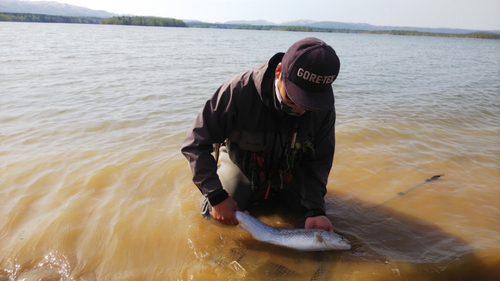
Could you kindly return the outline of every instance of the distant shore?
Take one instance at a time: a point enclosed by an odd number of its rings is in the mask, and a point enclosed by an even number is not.
[[[277,26],[271,25],[267,26],[249,25],[216,24],[206,23],[196,23],[192,24],[188,24],[189,27],[206,28],[235,29],[260,30],[290,31],[307,32],[345,33],[373,34],[390,35],[422,36],[449,37],[467,38],[484,39],[500,39],[500,34],[481,32],[476,32],[463,34],[451,33],[441,33],[423,32],[415,31],[393,30],[367,31],[362,30],[340,29],[315,28],[304,26]]]
[[[394,35],[419,36],[451,37],[481,39],[500,39],[500,34],[484,32],[475,32],[463,34],[451,33],[439,33],[412,31],[396,30],[366,31],[361,30],[339,29],[314,28],[305,26],[286,26],[264,25],[249,25],[227,24],[197,23],[188,24],[181,20],[169,18],[134,16],[124,16],[107,18],[87,17],[56,16],[52,15],[20,13],[0,13],[0,21],[19,22],[65,23],[88,24],[104,24],[123,25],[146,26],[181,27],[209,28],[228,29],[262,30],[279,31],[314,32],[339,33],[352,33],[371,34]]]
[[[91,24],[101,24],[124,25],[149,26],[178,27],[189,27],[184,21],[170,18],[169,18],[134,16],[125,16],[105,18],[89,17],[56,16],[52,15],[19,13],[0,13],[0,21],[21,22],[33,22],[56,23],[68,23]]]

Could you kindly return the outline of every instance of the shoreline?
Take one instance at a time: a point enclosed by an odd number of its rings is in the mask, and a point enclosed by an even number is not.
[[[93,24],[131,25],[134,26],[151,26],[174,27],[201,28],[234,29],[272,31],[312,32],[337,33],[372,34],[379,35],[414,36],[449,37],[458,38],[481,39],[487,39],[500,40],[500,34],[487,32],[455,33],[442,33],[426,32],[403,30],[381,30],[375,31],[361,30],[339,29],[316,28],[305,26],[286,26],[264,25],[248,25],[226,24],[200,23],[185,23],[184,21],[171,18],[150,17],[138,16],[124,16],[107,18],[89,17],[59,16],[39,14],[23,13],[0,13],[0,21],[13,22],[55,23]]]

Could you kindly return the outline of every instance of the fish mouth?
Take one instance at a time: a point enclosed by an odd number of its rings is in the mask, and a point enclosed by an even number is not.
[[[340,245],[339,249],[344,250],[349,250],[351,249],[351,245],[350,241],[343,237],[341,237],[341,240],[339,242],[339,247]]]
[[[351,244],[349,243],[343,242],[342,244],[341,242],[339,249],[342,250],[350,250],[351,248]]]

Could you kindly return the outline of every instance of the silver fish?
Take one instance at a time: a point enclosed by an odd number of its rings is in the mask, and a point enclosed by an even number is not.
[[[264,223],[245,213],[236,210],[236,217],[239,223],[238,226],[252,235],[253,238],[259,241],[273,244],[302,251],[315,251],[338,250],[347,250],[351,249],[351,245],[349,241],[340,235],[327,231],[315,229],[286,229],[273,227]]]

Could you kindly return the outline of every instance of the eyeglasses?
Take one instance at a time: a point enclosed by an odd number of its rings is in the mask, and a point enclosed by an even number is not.
[[[304,108],[292,101],[292,99],[287,95],[289,94],[285,93],[285,98],[288,100],[287,103],[290,107],[291,106],[296,107],[296,108],[304,111],[308,111],[308,109]]]

